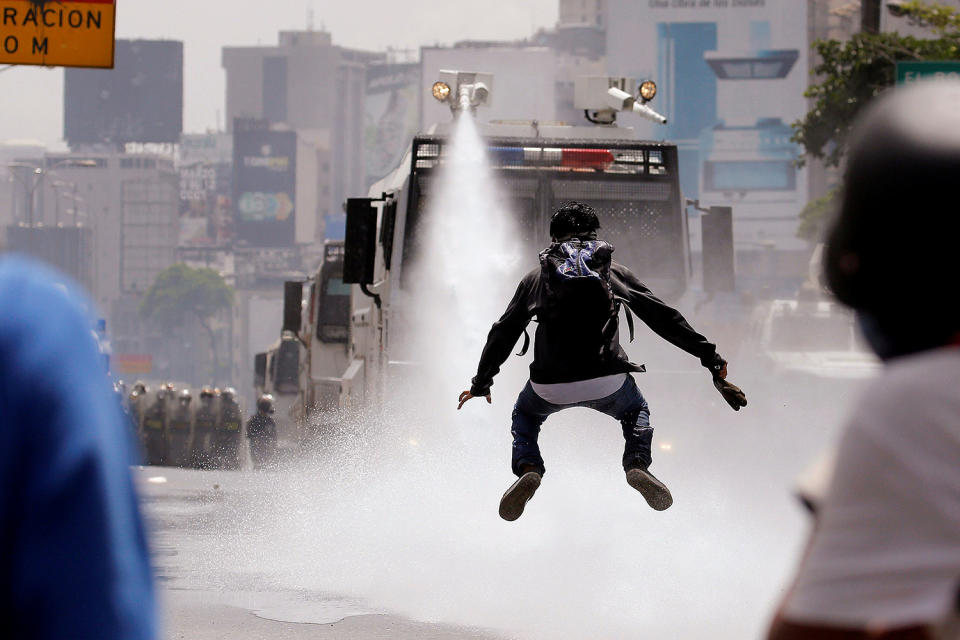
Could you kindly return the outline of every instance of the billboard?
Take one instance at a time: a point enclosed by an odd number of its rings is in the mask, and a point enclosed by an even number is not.
[[[234,159],[234,180],[233,189],[234,229],[236,239],[250,246],[261,247],[292,247],[295,241],[296,163],[297,137],[294,131],[251,130],[235,126],[233,147]]]
[[[180,223],[179,246],[193,246],[217,244],[225,242],[231,237],[232,217],[231,205],[232,199],[231,189],[232,167],[231,163],[213,163],[199,161],[179,166],[180,191]]]
[[[681,187],[686,198],[699,198],[704,206],[732,206],[735,246],[741,251],[804,251],[806,244],[796,237],[798,215],[808,200],[805,171],[795,165],[801,149],[791,141],[791,124],[807,112],[803,93],[808,83],[807,3],[788,0],[612,0],[608,3],[607,60],[608,73],[655,80],[661,89],[652,106],[669,119],[665,127],[623,117],[623,123],[636,126],[642,136],[670,140],[678,144]],[[698,213],[691,212],[692,248],[700,249]]]
[[[152,373],[153,369],[152,355],[148,354],[124,353],[113,354],[111,364],[113,372],[119,375],[142,375]]]
[[[3,33],[0,42],[0,63],[7,64],[109,68],[114,65],[115,0],[69,0],[48,4],[34,0],[0,0],[0,8],[3,14]]]
[[[182,134],[179,144],[177,162],[181,165],[187,165],[198,162],[213,164],[228,164],[232,162],[232,135],[227,133],[205,133],[201,134]]]
[[[178,143],[182,130],[183,96],[183,43],[178,41],[117,40],[114,69],[66,69],[64,84],[64,137],[70,146],[104,143],[119,147],[127,143]]]

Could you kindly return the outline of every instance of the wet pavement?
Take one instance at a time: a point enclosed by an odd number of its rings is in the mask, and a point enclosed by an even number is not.
[[[157,573],[164,638],[200,640],[225,638],[238,639],[294,639],[305,638],[366,640],[383,638],[445,640],[449,639],[488,640],[505,637],[484,630],[412,620],[361,601],[330,593],[283,587],[264,572],[245,572],[232,555],[247,552],[239,540],[248,533],[245,509],[260,496],[268,500],[273,482],[270,474],[218,471],[200,471],[161,467],[139,467],[134,469],[151,532],[151,546]]]

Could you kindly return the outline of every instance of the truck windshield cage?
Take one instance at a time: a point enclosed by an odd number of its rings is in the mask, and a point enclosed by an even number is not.
[[[525,138],[488,138],[488,158],[511,213],[515,216],[523,242],[531,251],[543,249],[549,242],[548,230],[550,217],[561,202],[572,200],[586,202],[596,209],[602,225],[600,236],[611,241],[616,249],[614,259],[627,265],[662,296],[673,299],[684,292],[689,272],[689,256],[685,213],[681,205],[676,146],[668,143],[622,140]],[[425,135],[414,138],[412,149],[409,188],[402,257],[405,265],[419,251],[420,226],[429,205],[434,179],[433,172],[446,161],[446,141],[444,137]]]

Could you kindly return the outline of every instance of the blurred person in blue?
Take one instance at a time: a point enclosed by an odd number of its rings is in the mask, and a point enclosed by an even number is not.
[[[0,500],[0,637],[60,640],[70,638],[145,640],[157,637],[154,588],[145,535],[130,468],[133,455],[129,432],[91,331],[90,304],[65,277],[27,259],[8,255],[0,260]]]
[[[900,87],[875,100],[856,122],[850,137],[841,208],[828,233],[824,264],[827,284],[838,299],[855,310],[865,339],[884,362],[884,372],[866,389],[846,423],[824,498],[817,504],[814,528],[791,589],[772,623],[768,640],[960,640],[960,307],[956,300],[960,219],[957,215],[958,181],[960,174],[960,81],[940,81]]]

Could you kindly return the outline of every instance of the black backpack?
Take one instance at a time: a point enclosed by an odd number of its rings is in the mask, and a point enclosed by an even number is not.
[[[619,311],[623,300],[614,294],[610,280],[611,259],[614,247],[605,241],[573,239],[552,244],[539,254],[542,288],[546,296],[539,306],[538,320],[545,321],[558,330],[582,335],[597,344],[600,358],[605,360],[613,356],[613,341],[617,331]],[[625,306],[631,342],[634,330],[632,316]],[[525,334],[524,346],[519,355],[523,355],[529,347],[529,336]]]

